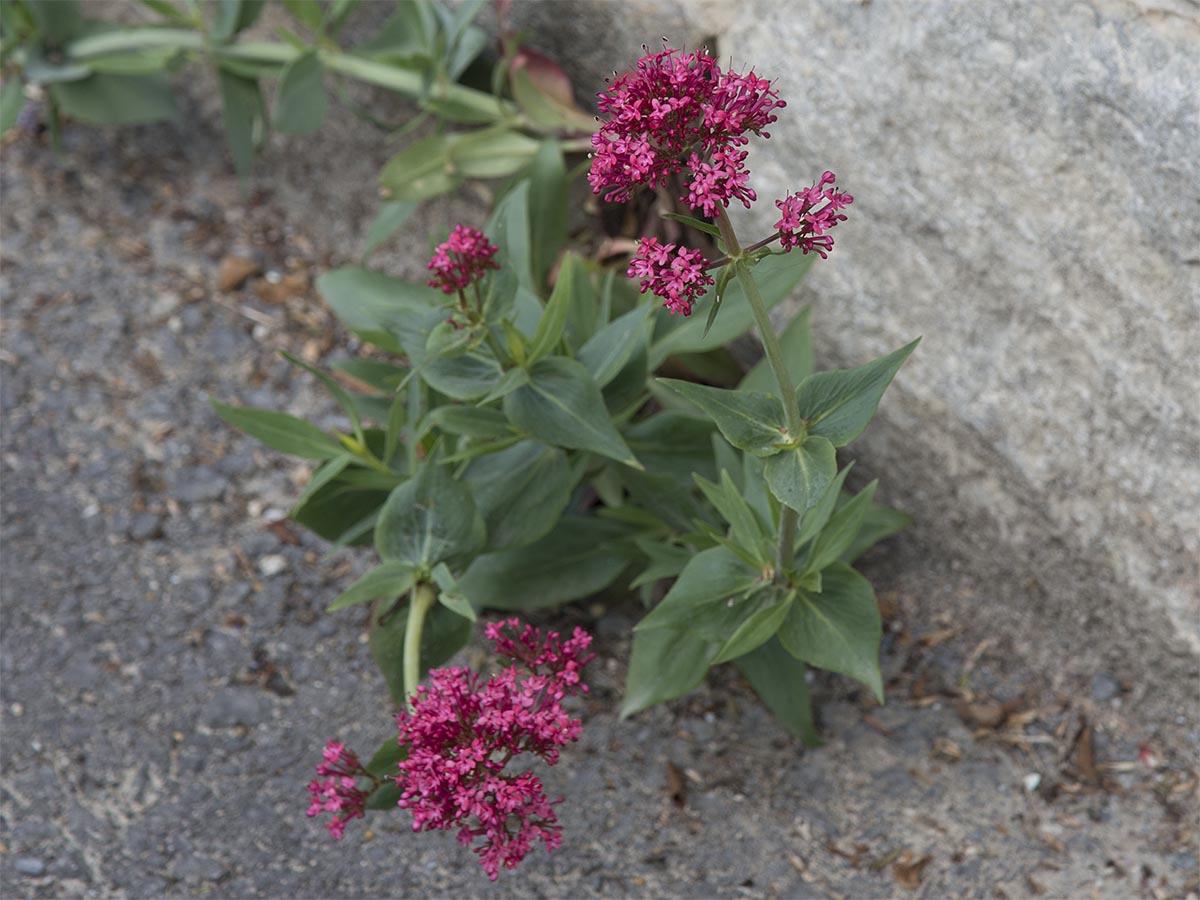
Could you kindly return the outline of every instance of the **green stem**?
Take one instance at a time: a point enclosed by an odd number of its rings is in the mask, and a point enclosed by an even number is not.
[[[720,207],[717,222],[728,249],[730,257],[759,331],[765,354],[779,390],[789,434],[795,439],[804,434],[804,426],[799,413],[795,383],[788,371],[782,348],[764,300],[752,274],[742,260],[743,252],[726,211]],[[775,577],[780,580],[792,561],[798,516],[797,512],[784,504],[780,516]]]
[[[437,595],[434,586],[420,581],[411,589],[404,643],[404,681],[406,704],[411,713],[413,706],[413,699],[421,679],[420,649],[423,626],[427,614],[437,601]]]

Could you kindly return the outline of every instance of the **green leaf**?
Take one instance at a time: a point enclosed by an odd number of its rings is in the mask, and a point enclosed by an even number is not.
[[[167,68],[179,55],[179,49],[171,47],[156,47],[111,54],[89,57],[86,65],[93,71],[100,73],[137,76],[154,74]]]
[[[851,544],[840,556],[840,560],[847,564],[852,563],[868,549],[880,541],[901,531],[911,523],[911,517],[900,511],[880,504],[872,503],[868,508],[858,533]]]
[[[488,536],[486,550],[491,551],[527,545],[541,538],[555,526],[566,507],[576,482],[564,452],[532,441],[523,441],[504,450],[474,459],[462,477],[470,485],[478,507],[485,520]]]
[[[773,495],[782,503],[801,513],[818,502],[836,475],[836,455],[833,445],[823,437],[809,436],[800,447],[780,453],[765,460],[764,475]]]
[[[0,135],[4,134],[16,123],[25,104],[22,82],[18,78],[9,77],[0,88]]]
[[[840,471],[825,490],[818,501],[807,509],[800,518],[796,538],[796,546],[801,547],[818,536],[824,528],[835,510],[844,481],[855,463],[851,462]]]
[[[788,732],[801,739],[806,746],[820,746],[821,742],[814,725],[806,675],[806,665],[786,651],[777,638],[773,638],[747,654],[736,659],[735,664],[750,682],[756,692]]]
[[[637,543],[639,549],[647,556],[649,561],[647,566],[629,586],[632,590],[664,579],[677,577],[695,554],[692,549],[675,544],[641,538]]]
[[[241,31],[252,26],[261,14],[265,5],[265,0],[215,0],[215,15],[211,31],[212,37],[218,41],[227,41]]]
[[[551,268],[566,240],[569,192],[565,165],[561,148],[553,138],[542,141],[532,162],[528,202],[530,212],[532,276],[537,284],[544,284]]]
[[[505,125],[497,125],[470,133],[453,142],[449,149],[449,158],[452,169],[467,177],[486,178],[499,178],[514,174],[527,166],[533,159],[539,148],[537,141],[509,128]]]
[[[484,524],[468,486],[452,477],[446,466],[429,459],[419,467],[416,476],[392,491],[382,509],[375,533],[376,550],[384,561],[406,562],[426,570],[438,562],[468,559],[480,549],[485,539]]]
[[[319,277],[316,283],[318,291],[335,314],[349,329],[364,340],[390,352],[400,354],[405,352],[396,336],[414,316],[424,316],[440,302],[439,293],[425,285],[409,283],[359,266],[347,266],[329,272]]]
[[[740,282],[735,279],[729,285],[722,302],[722,313],[707,335],[704,334],[705,322],[695,316],[679,321],[679,317],[659,316],[662,334],[654,344],[651,354],[651,367],[657,369],[667,357],[680,353],[705,351],[726,345],[750,329],[753,324],[753,316]],[[767,307],[772,308],[792,292],[813,261],[813,254],[790,253],[766,258],[754,268],[753,274]],[[710,297],[713,291],[711,287],[705,297]]]
[[[422,430],[422,435],[435,427],[446,433],[482,440],[492,440],[509,437],[513,434],[507,418],[500,410],[466,406],[446,405],[437,407],[427,414]]]
[[[882,628],[878,605],[871,585],[865,578],[844,564],[834,563],[822,572],[822,591],[818,594],[801,591],[779,631],[780,642],[793,656],[811,665],[850,676],[868,686],[879,701],[883,703],[883,689],[878,657]]]
[[[630,559],[616,544],[626,532],[625,526],[597,519],[567,516],[563,518],[545,537],[528,546],[480,556],[473,562],[460,582],[461,589],[476,607],[509,610],[546,608],[591,596],[609,586],[628,565]]]
[[[463,174],[451,166],[450,153],[459,137],[450,133],[432,136],[413,142],[388,161],[380,175],[380,184],[388,191],[390,200],[417,202],[455,190],[464,180]]]
[[[335,439],[311,423],[279,411],[247,407],[235,407],[224,404],[210,397],[211,406],[221,419],[272,448],[284,453],[308,459],[331,459],[342,454],[345,450]]]
[[[696,520],[704,520],[708,514],[708,510],[699,500],[693,487],[667,475],[654,471],[641,471],[625,466],[615,475],[627,488],[633,503],[637,508],[650,514],[674,532],[688,533],[694,530]]]
[[[375,249],[402,227],[420,204],[410,201],[386,201],[381,203],[379,211],[369,227],[364,242],[362,256],[364,260],[373,253]]]
[[[523,368],[516,367],[505,371],[493,388],[478,402],[486,404],[505,397],[522,386],[529,384],[529,373]]]
[[[438,602],[455,613],[472,622],[476,621],[477,615],[469,600],[463,595],[456,580],[445,563],[438,563],[431,571],[439,589],[437,596]]]
[[[373,608],[368,638],[369,648],[373,659],[386,680],[393,702],[399,705],[405,701],[404,676],[404,641],[407,625],[407,604],[399,604],[389,607],[377,602]],[[429,669],[442,665],[469,641],[473,628],[471,621],[442,605],[436,603],[426,615],[421,633],[420,652],[420,669],[423,677]]]
[[[645,344],[647,315],[650,309],[649,305],[641,305],[619,317],[594,334],[578,351],[577,357],[599,387],[604,387],[614,379],[631,357],[636,349]]]
[[[97,73],[83,80],[59,82],[49,87],[61,112],[82,122],[97,125],[131,125],[176,118],[176,108],[170,83],[164,75],[156,74],[139,76]]]
[[[796,592],[791,592],[777,602],[758,610],[743,621],[721,648],[712,664],[716,664],[736,659],[756,649],[774,637],[790,611]]]
[[[328,374],[315,367],[286,351],[280,351],[281,357],[313,375],[326,387],[350,420],[355,437],[361,445],[364,441],[363,428],[357,406],[354,399],[346,389]]]
[[[485,347],[478,347],[451,357],[429,357],[426,348],[430,333],[445,320],[445,310],[433,309],[422,315],[410,315],[399,320],[395,326],[397,336],[406,355],[423,380],[440,393],[455,400],[475,400],[487,394],[502,376],[501,366]]]
[[[309,480],[294,505],[294,510],[299,510],[322,488],[331,482],[347,468],[356,458],[347,452],[339,456],[329,460],[322,464]]]
[[[688,693],[701,683],[719,647],[719,643],[700,638],[686,628],[663,628],[635,632],[624,697],[620,710],[620,717],[624,718],[658,703]]]
[[[623,432],[627,443],[649,472],[672,478],[690,492],[694,473],[711,479],[718,477],[710,447],[715,431],[710,420],[671,410],[663,410],[630,426]]]
[[[788,324],[780,335],[780,341],[786,366],[792,378],[800,381],[812,374],[814,361],[810,323],[811,307],[804,307]],[[764,356],[747,374],[739,385],[739,389],[762,392],[772,392],[778,389],[768,360]]]
[[[253,165],[257,131],[264,121],[264,111],[263,100],[258,82],[221,69],[218,73],[227,141],[236,171],[242,178],[249,174]]]
[[[585,368],[577,361],[563,357],[549,357],[536,363],[529,369],[529,383],[519,387],[504,398],[504,411],[516,427],[551,445],[595,452],[634,467],[641,466],[612,424],[599,389]]]
[[[694,217],[676,213],[664,213],[662,217],[679,222],[718,238],[721,238],[721,233],[718,227],[711,223],[703,221]]]
[[[36,23],[39,31],[49,46],[58,48],[78,33],[83,23],[80,5],[76,0],[28,0],[23,5]]]
[[[728,472],[722,470],[720,486],[697,475],[694,480],[708,500],[731,526],[731,536],[736,544],[744,550],[762,566],[768,565],[773,557],[772,536],[751,509],[734,484]]]
[[[721,607],[755,589],[763,586],[763,572],[752,569],[725,547],[713,547],[696,555],[691,559],[661,603],[657,606],[635,627],[635,631],[692,626],[715,607]]]
[[[335,479],[316,490],[303,504],[298,504],[291,513],[292,520],[338,546],[369,545],[379,511],[389,494],[384,490],[359,488]],[[326,465],[336,465],[336,460]]]
[[[527,354],[528,363],[533,364],[549,355],[558,345],[562,337],[566,322],[569,307],[574,301],[573,280],[575,267],[579,265],[578,258],[574,253],[568,253],[564,256],[557,281],[540,319]]]
[[[728,441],[736,447],[760,457],[770,456],[780,453],[789,441],[782,404],[773,395],[721,389],[679,380],[659,378],[658,382],[697,406],[712,419]]]
[[[838,559],[849,549],[860,529],[865,515],[872,501],[878,482],[873,480],[866,488],[835,512],[816,540],[809,555],[806,570],[812,572],[819,572]]]
[[[801,382],[798,389],[798,401],[801,417],[809,423],[809,433],[827,438],[837,447],[843,446],[862,433],[877,409],[881,397],[901,365],[919,342],[920,337],[899,350],[858,368],[818,373],[810,376]]]
[[[501,200],[497,205],[484,230],[489,239],[499,248],[498,260],[502,270],[509,270],[516,276],[518,284],[537,296],[539,292],[539,286],[532,273],[531,221],[529,203],[530,188],[528,181],[522,181]],[[516,321],[519,328],[523,323]]]
[[[311,31],[315,33],[321,32],[324,26],[325,14],[318,0],[283,0],[285,6],[291,14]]]
[[[285,134],[308,134],[320,128],[327,110],[327,99],[322,79],[323,68],[315,51],[308,51],[298,56],[285,67],[279,83],[276,104],[275,121],[277,129]]]
[[[350,357],[330,362],[330,367],[374,388],[384,395],[394,393],[409,373],[408,368],[377,359]]]
[[[594,121],[575,105],[572,98],[557,96],[544,88],[531,73],[529,63],[509,71],[509,80],[513,96],[521,110],[541,130],[586,132],[594,127]]]
[[[386,562],[366,573],[338,596],[327,608],[326,612],[334,612],[355,605],[381,598],[393,599],[408,593],[415,580],[416,570],[408,563]]]

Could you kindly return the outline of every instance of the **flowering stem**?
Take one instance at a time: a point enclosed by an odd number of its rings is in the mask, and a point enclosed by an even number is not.
[[[404,678],[406,705],[411,713],[413,709],[413,699],[421,679],[420,650],[422,632],[425,618],[428,612],[437,601],[437,595],[433,586],[424,582],[418,582],[410,591],[409,604],[404,643]]]
[[[719,208],[717,222],[729,251],[735,269],[758,328],[766,357],[775,378],[783,406],[789,434],[796,438],[804,433],[804,426],[799,413],[795,383],[788,372],[783,351],[765,303],[752,274],[742,260],[743,253],[725,208]],[[775,579],[781,579],[792,560],[798,513],[784,504],[780,516]]]
[[[744,256],[752,253],[769,245],[780,238],[781,232],[777,231],[769,236],[748,246],[741,251]],[[725,256],[709,263],[704,267],[706,271],[718,269],[731,261],[731,256]]]

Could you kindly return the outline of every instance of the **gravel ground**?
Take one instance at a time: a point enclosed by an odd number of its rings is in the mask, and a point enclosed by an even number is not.
[[[28,138],[5,148],[2,178],[3,625],[1,666],[0,895],[11,897],[681,896],[694,897],[1186,896],[1198,893],[1195,662],[1185,656],[1151,682],[1146,659],[1112,661],[1111,647],[1078,646],[1062,621],[1035,632],[996,630],[969,611],[1010,591],[1038,589],[1002,551],[946,555],[934,528],[917,527],[865,561],[887,615],[888,706],[879,709],[844,680],[819,678],[815,690],[828,744],[809,752],[788,738],[734,675],[721,672],[693,695],[622,722],[614,717],[636,608],[621,598],[570,608],[544,621],[592,626],[599,636],[583,740],[546,779],[563,796],[564,849],[532,857],[493,886],[450,836],[409,834],[402,815],[375,815],[336,844],[304,813],[307,783],[325,738],[336,734],[367,750],[389,729],[385,693],[361,640],[361,615],[319,611],[369,560],[365,553],[336,552],[280,520],[306,471],[225,428],[210,414],[208,395],[338,420],[328,400],[274,354],[281,346],[322,361],[352,349],[304,283],[352,255],[373,205],[371,183],[389,147],[344,119],[309,144],[274,143],[247,194],[229,174],[210,102],[189,107],[186,127],[67,131],[63,156]],[[469,197],[434,206],[410,234],[415,249],[380,256],[392,271],[416,273],[429,231],[478,217]],[[296,285],[292,295],[254,280],[234,292],[217,289],[219,261],[236,252]],[[1061,669],[1043,662],[1062,647]]]

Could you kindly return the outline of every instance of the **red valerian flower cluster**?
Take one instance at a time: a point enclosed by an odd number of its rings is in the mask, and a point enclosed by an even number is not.
[[[402,791],[399,806],[413,813],[413,831],[458,829],[458,841],[465,846],[480,841],[474,850],[490,879],[495,880],[501,867],[512,870],[539,840],[550,852],[562,844],[561,830],[552,807],[563,800],[548,800],[542,782],[533,772],[509,773],[505,770],[515,758],[528,753],[553,766],[558,760],[559,748],[578,739],[582,722],[571,717],[560,704],[564,698],[587,690],[578,673],[595,656],[586,652],[592,638],[578,627],[571,638],[562,642],[554,631],[544,636],[530,625],[518,634],[518,619],[487,626],[486,632],[500,654],[516,663],[485,680],[464,666],[430,671],[428,684],[419,687],[411,710],[398,715],[399,741],[409,749],[396,780]]]
[[[325,812],[335,813],[333,818],[326,824],[332,838],[341,839],[346,825],[351,819],[363,817],[366,800],[370,792],[358,789],[358,777],[371,777],[361,764],[355,754],[340,743],[330,740],[323,752],[323,763],[317,766],[317,773],[324,780],[314,780],[309,784],[310,802],[307,817],[313,817]]]
[[[745,154],[736,149],[748,143],[747,132],[770,137],[764,129],[777,119],[773,110],[785,106],[769,83],[753,74],[725,71],[703,50],[686,53],[665,46],[663,51],[640,58],[635,71],[616,76],[598,96],[598,110],[607,119],[592,139],[593,161],[588,177],[594,192],[615,203],[629,199],[635,186],[659,187],[672,175],[690,169],[692,176],[684,202],[708,215],[735,198],[748,207],[756,194],[746,185]]]
[[[825,233],[847,218],[840,210],[854,201],[850,194],[836,192],[836,175],[826,170],[816,184],[775,202],[783,216],[774,226],[779,232],[782,247],[787,250],[800,246],[803,253],[815,252],[824,259],[833,246],[833,238]]]
[[[708,262],[701,252],[670,244],[663,245],[655,238],[643,237],[627,271],[628,277],[641,279],[640,289],[641,293],[651,292],[663,299],[665,307],[673,314],[677,312],[689,317],[694,301],[705,292],[707,286],[714,283],[712,278],[704,272]]]
[[[592,139],[592,163],[588,178],[594,192],[615,203],[629,200],[638,185],[656,188],[683,172],[686,194],[679,199],[708,218],[720,218],[732,199],[749,208],[758,197],[748,183],[745,146],[750,132],[769,139],[766,127],[778,119],[774,112],[785,105],[769,82],[751,73],[725,72],[704,50],[686,53],[664,46],[664,51],[640,58],[634,71],[615,76],[599,96],[598,107],[605,119]],[[705,272],[730,260],[711,263],[698,251],[644,237],[628,269],[628,276],[641,279],[641,291],[655,293],[670,311],[690,315],[694,303],[714,281]],[[783,253],[797,247],[826,257],[834,242],[826,232],[848,217],[838,211],[852,203],[852,196],[836,191],[832,172],[826,172],[817,184],[776,202],[782,216],[771,236],[746,248],[746,252],[758,251],[779,239]]]
[[[434,274],[427,284],[448,294],[453,294],[480,280],[488,269],[498,269],[500,265],[492,259],[498,250],[479,230],[463,225],[456,225],[448,239],[437,247],[426,268]]]

